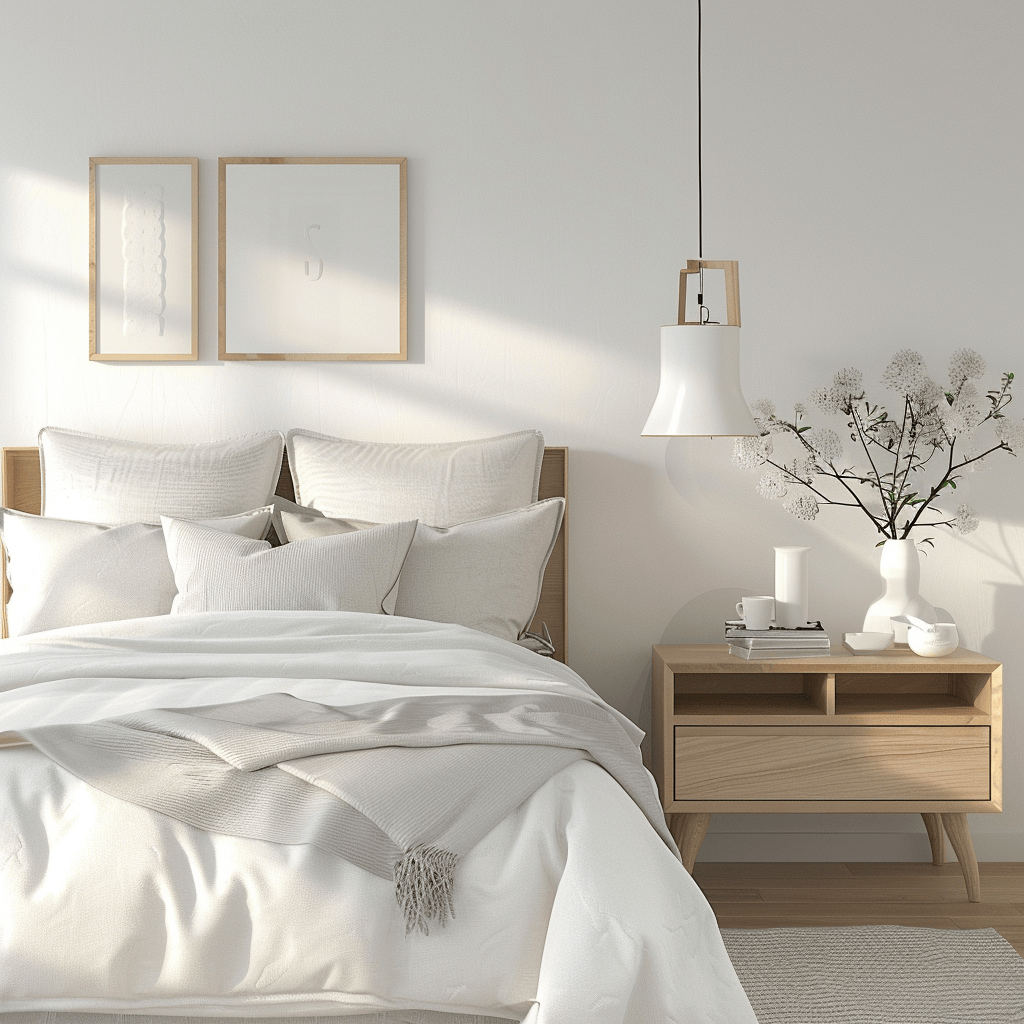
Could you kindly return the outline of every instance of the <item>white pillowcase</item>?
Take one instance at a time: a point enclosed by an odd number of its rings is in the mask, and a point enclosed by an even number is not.
[[[168,614],[177,591],[160,525],[137,523],[117,527],[38,516],[3,508],[0,512],[0,531],[7,556],[7,574],[13,592],[7,608],[8,632],[11,637],[60,627]],[[235,516],[201,521],[206,528],[243,537],[263,538],[269,526],[271,509],[266,507]]]
[[[461,624],[515,642],[532,622],[539,603],[544,571],[552,551],[564,514],[564,499],[560,497],[534,503],[524,508],[445,528],[419,524],[399,581],[394,613],[403,616]],[[282,541],[310,542],[304,538],[348,535],[365,529],[367,524],[354,520],[329,518],[279,499],[275,506],[274,522]]]
[[[537,431],[525,431],[479,440],[439,444],[390,444],[341,439],[303,430],[290,430],[287,436],[287,449],[297,502],[328,514],[384,523],[414,519],[440,526],[449,526],[522,507],[536,501],[544,450],[543,435]]]
[[[232,537],[193,523],[162,516],[166,547],[178,590],[172,613],[243,610],[322,610],[382,613],[384,600],[397,581],[417,527],[414,520],[272,548],[267,542]]]
[[[272,502],[283,458],[283,436],[278,432],[266,432],[232,439],[191,445],[147,444],[110,438],[51,427],[41,429],[39,439],[43,494],[43,512],[45,516],[116,525],[140,522],[158,524],[161,515],[194,520],[234,515]]]

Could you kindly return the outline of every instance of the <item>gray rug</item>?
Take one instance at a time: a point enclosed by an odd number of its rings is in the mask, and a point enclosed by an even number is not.
[[[1024,1024],[1024,960],[994,929],[952,930],[890,926],[824,928],[726,929],[721,934],[760,1024]]]

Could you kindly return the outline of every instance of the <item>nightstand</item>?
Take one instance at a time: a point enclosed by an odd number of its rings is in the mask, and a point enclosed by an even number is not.
[[[729,654],[723,645],[656,645],[653,650],[652,734],[654,772],[669,825],[691,872],[712,813],[838,813],[916,812],[925,820],[935,864],[944,863],[944,830],[961,864],[970,901],[981,901],[978,869],[966,814],[1001,811],[1001,664],[963,648],[946,657],[926,660],[903,648],[859,657],[834,649],[831,657],[745,661]]]

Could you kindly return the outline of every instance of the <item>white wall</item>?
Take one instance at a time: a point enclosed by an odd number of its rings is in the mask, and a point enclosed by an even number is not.
[[[0,343],[0,441],[28,445],[46,422],[143,440],[189,441],[291,425],[375,440],[444,440],[539,426],[551,443],[570,446],[570,661],[613,704],[639,716],[653,642],[713,638],[722,612],[740,592],[771,592],[773,543],[813,545],[812,609],[835,634],[854,628],[879,589],[873,535],[851,512],[829,509],[813,525],[798,522],[754,493],[755,479],[731,467],[729,441],[640,439],[639,433],[658,386],[658,325],[674,320],[678,268],[696,254],[694,2],[585,0],[308,0],[301,4],[248,0],[92,0],[88,3],[0,1]],[[955,347],[976,346],[996,371],[1024,368],[1021,351],[1022,142],[1024,7],[1014,0],[705,0],[705,255],[741,261],[745,393],[791,404],[850,363],[875,379],[896,347],[918,347],[938,374]],[[407,155],[410,166],[410,361],[405,364],[217,364],[216,355],[216,157],[231,155]],[[121,155],[199,155],[201,162],[201,364],[181,366],[104,365],[87,362],[87,158]],[[966,644],[1006,663],[1006,813],[971,820],[982,859],[1024,859],[1024,703],[1019,696],[1024,665],[1024,468],[1005,455],[966,488],[985,521],[969,539],[942,539],[923,570],[925,596],[954,613]],[[923,858],[924,830],[915,816],[763,818],[715,819],[705,857]]]

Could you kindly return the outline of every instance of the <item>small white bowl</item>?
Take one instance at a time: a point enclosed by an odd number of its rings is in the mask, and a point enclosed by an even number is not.
[[[849,632],[843,634],[843,644],[855,653],[879,652],[891,647],[894,640],[894,632]]]
[[[935,623],[928,631],[912,625],[908,631],[908,642],[911,650],[916,654],[923,657],[941,657],[952,653],[959,645],[958,629],[954,623]]]

